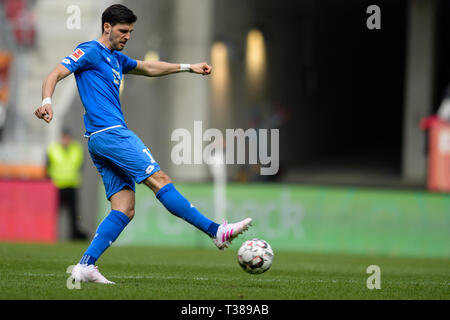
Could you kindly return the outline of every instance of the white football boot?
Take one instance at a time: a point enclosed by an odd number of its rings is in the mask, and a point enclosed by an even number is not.
[[[72,270],[71,276],[76,280],[74,281],[85,282],[91,282],[107,284],[115,284],[115,283],[106,279],[99,271],[97,266],[91,265],[81,264],[77,264]]]
[[[223,222],[219,227],[216,235],[213,239],[214,244],[218,247],[218,249],[222,250],[230,245],[232,240],[242,233],[248,229],[252,222],[252,218],[247,218],[239,222],[231,224],[229,224],[224,219]]]

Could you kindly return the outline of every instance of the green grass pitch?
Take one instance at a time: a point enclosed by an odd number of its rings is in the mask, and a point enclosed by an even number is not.
[[[15,299],[116,299],[127,300],[140,299],[163,300],[260,300],[371,299],[450,299],[450,259],[425,259],[316,253],[275,252],[274,264],[270,270],[260,275],[248,275],[237,264],[236,249],[231,248],[222,252],[215,249],[200,249],[112,246],[98,261],[100,271],[109,279],[118,283],[114,286],[82,282],[80,289],[67,289],[66,282],[69,275],[66,271],[68,266],[76,263],[87,246],[88,242],[60,243],[56,245],[0,243],[0,300]],[[365,284],[369,276],[366,272],[368,265],[378,265],[381,270],[381,289],[369,290]]]

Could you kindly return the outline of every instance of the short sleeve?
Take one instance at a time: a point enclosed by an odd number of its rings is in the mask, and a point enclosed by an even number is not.
[[[81,71],[89,68],[93,66],[97,63],[99,56],[98,52],[93,45],[92,47],[87,43],[79,45],[72,54],[64,58],[60,63],[72,72]]]
[[[117,52],[120,62],[120,63],[122,66],[122,73],[125,74],[132,70],[136,68],[137,65],[137,61],[131,58],[120,52]]]

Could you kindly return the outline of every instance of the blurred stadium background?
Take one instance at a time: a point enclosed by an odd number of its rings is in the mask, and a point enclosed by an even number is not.
[[[420,126],[420,120],[436,113],[450,79],[450,2],[446,0],[347,0],[343,1],[323,0],[279,1],[257,0],[135,0],[131,1],[87,0],[0,0],[0,241],[51,242],[68,241],[66,213],[58,214],[55,189],[45,177],[45,151],[49,143],[59,139],[63,127],[69,127],[84,145],[86,155],[79,203],[81,227],[92,237],[99,221],[109,210],[100,178],[90,159],[84,140],[83,110],[73,75],[59,83],[53,98],[55,117],[50,126],[36,119],[33,112],[41,102],[42,79],[79,43],[97,38],[101,32],[101,12],[112,3],[124,3],[138,15],[134,33],[124,52],[132,58],[188,63],[207,61],[213,65],[213,74],[208,78],[185,75],[148,79],[125,75],[121,95],[124,113],[129,126],[148,145],[156,159],[191,201],[209,217],[217,214],[212,173],[207,165],[175,165],[171,160],[171,133],[179,127],[192,131],[194,120],[203,120],[203,128],[264,128],[280,130],[280,170],[276,176],[259,176],[257,166],[227,165],[226,215],[229,220],[251,215],[256,222],[248,235],[267,239],[275,250],[358,253],[423,257],[450,258],[450,135],[445,124],[438,125],[443,135],[435,141]],[[116,245],[136,244],[211,247],[209,240],[181,221],[167,214],[146,187],[137,187],[136,216]],[[381,30],[371,30],[366,27],[367,9],[373,3],[381,8]],[[67,9],[75,4],[80,10],[80,28],[70,28],[67,23],[73,12]],[[432,156],[445,164],[439,169],[430,169]],[[437,142],[442,152],[431,153],[429,147]],[[431,184],[432,176],[442,177],[439,187]]]

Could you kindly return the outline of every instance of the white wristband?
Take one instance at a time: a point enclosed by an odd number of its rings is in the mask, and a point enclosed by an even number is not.
[[[45,97],[47,98],[43,99],[41,107],[42,106],[43,106],[47,104],[51,104],[51,98],[49,97]]]
[[[190,70],[190,64],[180,64],[180,71],[183,72],[189,72]]]

